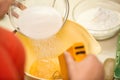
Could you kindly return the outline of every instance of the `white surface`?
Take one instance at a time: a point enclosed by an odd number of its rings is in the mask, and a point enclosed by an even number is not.
[[[116,46],[117,34],[116,36],[110,39],[102,41],[99,41],[100,44],[102,48],[102,51],[99,55],[98,53],[98,58],[103,62],[105,59],[111,57],[109,58],[114,58],[116,54]],[[0,25],[1,25],[11,30],[13,30],[13,27],[12,27],[8,18],[8,16],[7,16],[3,19],[5,20],[0,21]],[[70,10],[69,19],[72,19],[71,14],[71,13],[73,6],[80,0],[69,0],[70,4]]]
[[[117,40],[118,36],[117,35],[107,40],[101,41],[99,41],[100,44],[102,48],[102,50],[100,54],[98,54],[98,58],[103,62],[106,58],[115,58],[116,54],[116,48]]]
[[[0,26],[1,26],[12,31],[14,30],[13,26],[12,26],[10,21],[8,15],[6,15],[5,14],[4,19],[0,20]]]

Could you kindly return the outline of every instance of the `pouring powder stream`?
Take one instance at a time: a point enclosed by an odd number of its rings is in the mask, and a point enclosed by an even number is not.
[[[64,47],[62,47],[63,44],[60,40],[56,35],[53,36],[47,39],[41,40],[33,40],[32,43],[33,45],[31,46],[35,47],[33,49],[36,54],[37,54],[38,58],[42,58],[45,57],[43,58],[56,57],[58,56],[62,53],[54,53],[57,52],[61,52],[61,49]],[[59,47],[56,48],[56,45],[62,46],[61,47],[57,48]],[[40,54],[41,53],[43,54]]]

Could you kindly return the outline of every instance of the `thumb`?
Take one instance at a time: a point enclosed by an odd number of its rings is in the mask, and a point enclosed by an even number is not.
[[[66,51],[67,52],[64,52],[65,59],[68,64],[73,64],[74,63],[74,59],[73,58],[70,54],[70,53]]]
[[[69,52],[64,52],[66,62],[69,73],[70,73],[74,72],[75,68],[75,62]]]

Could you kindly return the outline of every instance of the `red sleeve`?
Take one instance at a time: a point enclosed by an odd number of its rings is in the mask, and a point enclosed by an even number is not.
[[[14,65],[13,64],[12,60],[11,59],[8,55],[8,54],[0,45],[0,80],[19,80],[18,73]]]

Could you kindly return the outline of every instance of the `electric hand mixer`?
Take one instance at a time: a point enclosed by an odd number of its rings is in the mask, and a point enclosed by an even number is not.
[[[34,1],[31,5],[29,2],[29,1],[33,1],[31,0],[25,0],[28,1],[26,4],[28,5],[22,7],[22,10],[21,10],[17,8],[16,10],[15,6],[12,6],[9,14],[10,16],[11,21],[17,32],[16,34],[19,36],[25,45],[26,46],[31,46],[28,48],[35,49],[31,51],[33,52],[31,55],[31,57],[29,53],[28,55],[31,58],[28,58],[28,61],[31,60],[32,57],[33,61],[35,57],[42,58],[51,57],[56,57],[60,55],[65,51],[67,50],[68,52],[72,53],[73,58],[77,61],[79,61],[83,59],[86,55],[86,53],[91,53],[95,54],[99,53],[101,49],[100,46],[94,38],[88,33],[86,29],[85,29],[81,26],[80,25],[68,20],[67,20],[69,8],[68,0],[65,0],[66,4],[65,5],[65,11],[63,18],[62,17],[53,7],[55,8],[55,6],[59,9],[58,5],[57,5],[57,1],[55,0],[54,1],[53,3],[49,5],[47,3],[47,7],[44,6],[43,6],[45,2],[43,0],[43,5],[41,6],[37,5],[39,4],[39,0],[34,5]],[[13,16],[13,11],[17,16],[15,19]],[[61,61],[64,62],[64,60],[59,58],[60,63]],[[25,5],[25,2],[23,0],[23,4]],[[29,62],[28,62],[28,65],[32,64]],[[52,7],[48,7],[48,6],[52,5]],[[40,26],[37,25],[42,25],[42,27]],[[39,47],[40,48],[35,48],[35,47]],[[47,1],[49,2],[51,0]],[[63,12],[64,12],[64,11],[60,11]],[[21,14],[18,14],[19,13]],[[37,16],[38,15],[40,16]],[[36,20],[37,19],[39,20]]]

